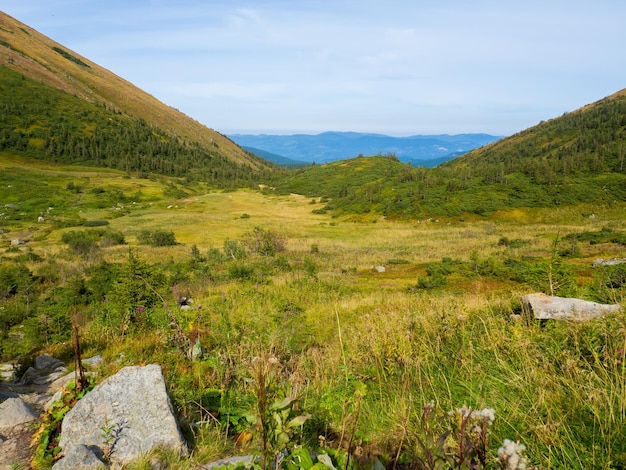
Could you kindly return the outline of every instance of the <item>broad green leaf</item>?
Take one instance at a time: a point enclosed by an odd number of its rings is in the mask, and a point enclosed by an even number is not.
[[[310,414],[306,415],[301,415],[294,418],[287,424],[287,428],[291,428],[298,427],[302,426],[311,416]]]
[[[318,454],[317,458],[320,463],[333,470],[336,470],[331,458],[328,454]]]
[[[280,445],[284,445],[288,443],[290,439],[288,434],[285,432],[280,432],[277,436],[277,443]]]
[[[288,396],[283,399],[283,400],[276,402],[272,403],[270,406],[270,410],[281,410],[289,406],[295,399],[295,397]]]

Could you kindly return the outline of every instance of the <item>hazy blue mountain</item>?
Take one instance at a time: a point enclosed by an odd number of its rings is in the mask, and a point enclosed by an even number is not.
[[[421,166],[434,166],[466,152],[483,146],[501,138],[487,134],[429,135],[418,135],[406,137],[395,137],[379,134],[348,132],[325,132],[317,135],[302,134],[286,135],[275,135],[263,134],[259,135],[237,134],[227,135],[236,143],[245,147],[250,147],[298,161],[322,163],[352,158],[361,155],[395,154],[399,160]],[[433,165],[427,163],[435,158],[439,161]]]
[[[311,163],[303,161],[291,159],[277,154],[256,148],[242,145],[241,147],[246,151],[251,152],[260,157],[268,161],[276,163],[277,165],[289,168],[301,168]]]

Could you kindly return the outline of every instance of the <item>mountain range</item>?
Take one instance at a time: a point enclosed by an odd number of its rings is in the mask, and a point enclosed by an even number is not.
[[[483,134],[439,135],[400,137],[349,132],[327,132],[316,135],[222,135],[163,103],[132,84],[12,18],[0,12],[0,152],[67,164],[119,169],[133,176],[146,177],[160,175],[178,178],[184,182],[205,182],[212,188],[271,187],[277,191],[330,199],[326,210],[342,212],[373,212],[404,217],[419,217],[429,214],[459,215],[470,212],[481,216],[501,209],[619,201],[626,200],[626,90],[621,91],[589,105],[504,138]],[[282,170],[279,166],[301,166],[307,162],[317,164],[294,171]]]
[[[270,152],[267,158],[279,164],[284,164],[283,160],[272,156],[284,157],[299,162],[314,163],[324,163],[351,158],[361,155],[395,155],[401,162],[410,163],[414,166],[432,167],[452,159],[457,156],[500,139],[500,137],[486,134],[432,135],[416,135],[405,137],[397,137],[379,134],[350,132],[331,132],[317,134],[271,135],[230,134],[229,137],[235,142],[250,151],[262,156],[262,152]]]

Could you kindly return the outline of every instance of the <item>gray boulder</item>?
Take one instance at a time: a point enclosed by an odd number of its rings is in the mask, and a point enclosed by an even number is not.
[[[67,373],[67,368],[63,362],[48,355],[41,355],[36,358],[35,361],[34,367],[29,367],[20,380],[18,384],[22,386],[37,385],[45,385],[50,383]]]
[[[100,448],[113,465],[122,465],[140,457],[155,448],[169,448],[185,453],[186,445],[179,430],[167,392],[160,365],[149,365],[144,367],[126,367],[97,386],[76,404],[63,420],[60,444],[64,458],[71,455],[76,446],[81,445]]]
[[[70,453],[53,465],[53,470],[71,470],[75,469],[92,470],[104,469],[107,466],[102,462],[103,455],[102,451],[98,447],[92,446],[88,446],[80,444],[74,447]]]
[[[222,467],[237,466],[238,464],[242,464],[246,467],[250,467],[256,458],[254,455],[246,455],[242,456],[235,456],[222,459],[213,462],[200,467],[201,470],[211,470],[215,468]]]
[[[595,302],[572,298],[566,298],[551,296],[541,293],[526,294],[522,299],[522,304],[524,311],[527,315],[541,320],[550,319],[566,319],[578,321],[586,320],[603,316],[611,313],[615,313],[621,310],[621,306],[617,304],[600,304]]]
[[[0,431],[7,431],[21,424],[27,423],[38,419],[38,414],[20,398],[9,398],[0,404]]]

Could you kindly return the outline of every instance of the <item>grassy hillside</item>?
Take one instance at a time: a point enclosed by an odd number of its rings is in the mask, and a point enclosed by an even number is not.
[[[543,123],[513,136],[473,151],[435,169],[412,168],[392,158],[377,157],[356,159],[315,166],[291,173],[285,178],[275,182],[276,192],[294,192],[312,197],[325,197],[331,199],[326,209],[339,213],[354,212],[406,217],[459,216],[469,214],[486,215],[495,211],[521,207],[552,207],[584,203],[609,204],[626,199],[626,93],[621,92],[576,111]]]
[[[14,151],[37,158],[109,167],[144,173],[158,173],[231,184],[235,181],[255,179],[259,172],[272,170],[269,163],[246,152],[224,136],[203,126],[111,73],[0,12],[0,105],[2,112],[0,135],[2,149]]]
[[[486,184],[505,183],[505,176],[518,174],[528,177],[532,183],[552,185],[567,183],[571,177],[582,176],[593,176],[610,173],[625,174],[626,167],[626,89],[613,95],[580,109],[545,122],[514,135],[466,154],[442,166],[456,169],[460,171],[464,170],[482,178]]]
[[[281,410],[292,416],[311,415],[303,427],[290,431],[287,440],[268,438],[270,452],[302,446],[329,453],[338,469],[350,453],[353,468],[378,459],[388,467],[407,465],[431,453],[442,468],[457,468],[459,438],[468,446],[468,458],[482,463],[476,468],[499,468],[496,453],[505,438],[524,443],[529,465],[552,468],[611,468],[626,464],[625,312],[582,324],[564,323],[540,324],[520,317],[520,296],[533,290],[625,305],[626,298],[625,265],[592,269],[595,258],[622,257],[626,240],[624,205],[504,211],[495,218],[454,224],[394,222],[378,216],[366,224],[317,212],[324,204],[301,196],[264,195],[254,191],[210,192],[205,184],[189,184],[174,178],[137,179],[120,171],[44,162],[15,156],[2,159],[0,190],[1,215],[0,314],[0,358],[26,363],[42,350],[72,363],[71,324],[80,324],[85,356],[102,353],[106,361],[99,371],[101,379],[124,366],[155,362],[162,364],[174,404],[192,452],[189,460],[162,453],[151,457],[183,470],[223,455],[261,450],[260,412],[272,418],[275,408],[259,408],[258,403],[277,403],[291,393],[295,401]],[[495,420],[483,422],[485,436],[462,434],[459,418],[463,405],[473,410],[495,409]],[[188,348],[198,340],[205,351],[191,361]],[[183,296],[194,299],[190,310],[178,309],[176,300]],[[268,379],[265,399],[254,384]],[[9,245],[9,240],[24,239],[24,245]],[[451,431],[443,446],[436,441]]]

